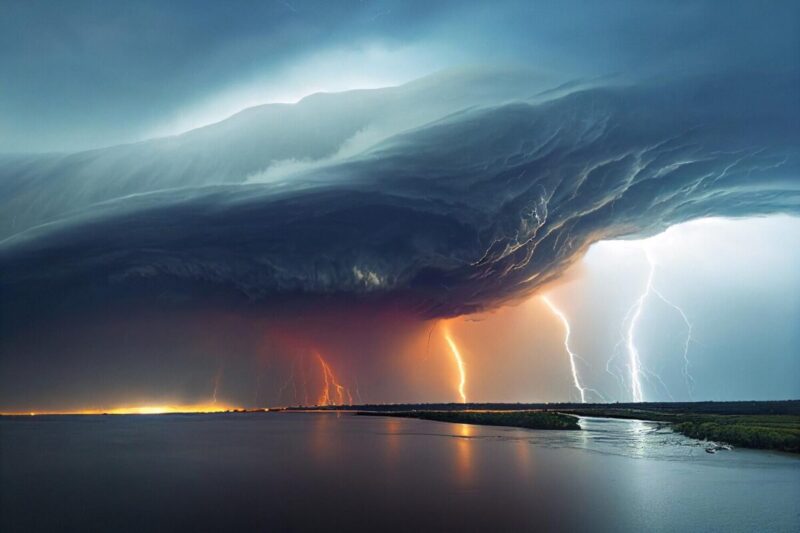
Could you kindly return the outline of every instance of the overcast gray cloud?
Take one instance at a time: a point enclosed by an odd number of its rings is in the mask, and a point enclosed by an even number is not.
[[[163,386],[190,377],[194,347],[176,348],[169,324],[190,338],[212,317],[232,315],[298,327],[309,309],[339,317],[363,309],[398,312],[417,321],[484,310],[528,296],[563,273],[597,240],[649,235],[681,222],[715,215],[737,217],[776,213],[797,214],[800,207],[797,7],[786,1],[763,6],[725,3],[575,2],[529,4],[366,2],[343,6],[297,2],[252,5],[135,3],[118,9],[105,3],[63,4],[6,2],[0,29],[3,88],[0,134],[3,152],[83,148],[139,139],[147,132],[167,128],[185,110],[199,118],[229,107],[232,95],[250,94],[250,87],[286,83],[314,86],[333,74],[310,67],[323,64],[355,77],[365,64],[375,77],[415,78],[430,66],[453,67],[394,87],[309,96],[298,103],[255,106],[217,123],[175,136],[63,154],[5,154],[0,161],[0,405],[77,390],[85,376],[58,392],[47,385],[77,361],[112,375],[119,391],[158,372]],[[115,350],[119,323],[138,324],[137,344]],[[213,318],[219,337],[251,327]],[[234,342],[218,350],[232,357],[248,348]],[[152,363],[170,346],[169,369]],[[113,362],[137,371],[108,370]],[[188,382],[189,397],[201,389]]]
[[[250,304],[283,295],[389,298],[409,305],[425,316],[447,316],[480,310],[526,294],[556,276],[595,240],[655,232],[675,223],[710,215],[737,216],[797,210],[800,191],[798,179],[796,76],[735,75],[583,89],[539,103],[518,102],[469,109],[386,139],[360,154],[300,171],[273,183],[186,187],[124,197],[79,210],[79,214],[19,233],[3,242],[4,284],[13,306],[31,295],[38,302],[46,301],[38,292],[67,291],[97,295],[131,290],[142,298],[141,283],[196,299],[226,291]],[[347,109],[348,95],[330,97],[334,108]],[[39,188],[58,198],[59,188]],[[204,175],[199,162],[193,180]]]
[[[387,0],[330,2],[301,0],[262,2],[241,0],[233,3],[140,1],[117,5],[101,1],[63,2],[3,0],[0,21],[0,152],[41,151],[71,151],[145,139],[154,132],[177,133],[180,128],[216,120],[245,107],[325,89],[341,89],[390,81],[404,82],[442,68],[475,64],[514,64],[574,76],[620,73],[640,75],[727,68],[732,64],[790,65],[798,62],[797,9],[792,2],[770,2],[768,9],[754,2],[684,1],[650,3],[619,0],[601,3],[583,0],[560,2],[439,2]]]

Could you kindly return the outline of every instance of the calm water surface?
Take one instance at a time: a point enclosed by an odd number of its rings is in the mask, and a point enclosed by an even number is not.
[[[646,422],[582,418],[583,432],[537,431],[332,413],[254,413],[233,415],[52,417],[0,418],[0,531],[311,531],[673,531],[800,531],[800,457],[744,450],[706,454],[701,444]]]

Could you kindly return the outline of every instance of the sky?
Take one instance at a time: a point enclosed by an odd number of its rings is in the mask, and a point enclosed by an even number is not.
[[[748,2],[670,2],[657,4],[616,0],[599,4],[589,1],[496,2],[348,1],[334,3],[315,1],[162,2],[142,0],[119,6],[100,1],[61,2],[4,0],[0,34],[0,84],[4,88],[0,109],[0,152],[76,151],[178,133],[222,119],[247,107],[268,102],[293,102],[311,93],[400,84],[443,69],[473,65],[524,65],[555,76],[659,75],[664,72],[702,71],[734,62],[766,67],[772,64],[797,65],[798,46],[796,9],[791,2],[772,2],[769,10]]]
[[[254,406],[362,401],[597,401],[797,398],[800,306],[800,153],[800,13],[795,3],[699,2],[300,2],[60,2],[0,0],[0,412],[105,410],[136,406]]]

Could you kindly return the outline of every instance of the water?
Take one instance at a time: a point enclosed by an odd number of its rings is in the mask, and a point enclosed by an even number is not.
[[[144,531],[167,530],[212,531],[586,531],[640,532],[645,531],[800,531],[800,457],[738,449],[707,455],[702,444],[647,422],[582,418],[583,432],[537,431],[332,413],[256,413],[233,415],[52,417],[0,418],[0,531]]]

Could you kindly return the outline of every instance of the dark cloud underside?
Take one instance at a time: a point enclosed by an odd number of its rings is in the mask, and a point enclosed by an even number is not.
[[[796,77],[749,73],[745,76],[694,78],[666,83],[586,88],[539,103],[518,102],[467,110],[386,139],[357,156],[316,165],[277,182],[176,189],[114,200],[55,223],[37,227],[7,240],[2,248],[5,309],[10,314],[25,301],[46,302],[49,293],[69,294],[77,303],[110,301],[121,295],[143,299],[168,293],[181,302],[220,298],[228,304],[255,308],[278,298],[339,296],[349,299],[399,302],[425,316],[448,316],[483,309],[526,294],[555,277],[597,239],[651,233],[675,223],[711,215],[734,216],[797,211],[799,203]]]

